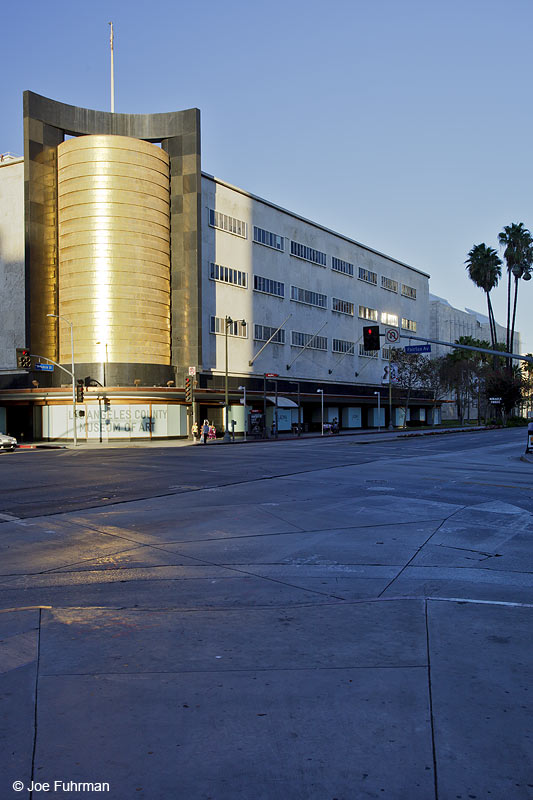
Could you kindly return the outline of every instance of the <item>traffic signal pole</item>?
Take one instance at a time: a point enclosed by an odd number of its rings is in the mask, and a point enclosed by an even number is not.
[[[73,441],[75,448],[77,445],[76,416],[76,386],[74,372],[74,361],[72,361],[72,372],[68,370],[56,362],[46,357],[36,354],[29,354],[34,358],[38,358],[52,364],[62,370],[67,374],[71,376],[72,382],[72,391],[73,413]],[[71,337],[72,335],[72,329],[71,331]]]

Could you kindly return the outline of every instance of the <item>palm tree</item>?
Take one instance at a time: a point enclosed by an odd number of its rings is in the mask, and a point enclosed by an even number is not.
[[[504,257],[507,265],[508,275],[507,308],[507,331],[506,344],[507,352],[511,352],[513,344],[518,288],[518,281],[521,277],[527,281],[531,279],[531,271],[533,263],[533,238],[530,231],[524,227],[523,223],[513,224],[504,227],[498,236],[501,247],[505,246]],[[511,321],[511,272],[514,277],[514,296],[512,322]]]
[[[485,243],[481,243],[472,247],[465,262],[471,280],[486,293],[491,341],[493,348],[497,343],[496,325],[490,295],[490,291],[496,287],[502,272],[501,268],[502,262],[497,253],[493,248],[488,247]]]

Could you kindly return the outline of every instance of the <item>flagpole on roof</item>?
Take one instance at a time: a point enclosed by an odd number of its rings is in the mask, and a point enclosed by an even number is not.
[[[111,113],[114,113],[114,46],[113,23],[109,21],[110,29],[110,40],[111,62]]]

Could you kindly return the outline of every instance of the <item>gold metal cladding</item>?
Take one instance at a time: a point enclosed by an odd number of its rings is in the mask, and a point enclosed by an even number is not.
[[[123,246],[131,250],[137,247],[141,247],[145,249],[152,249],[166,253],[170,253],[170,243],[168,239],[146,234],[140,234],[135,231],[135,225],[131,225],[131,231],[125,230],[122,222],[119,230],[108,229],[109,220],[104,220],[96,229],[89,231],[66,233],[60,229],[60,248],[65,249],[87,245],[93,247],[97,245],[99,249],[106,247],[114,251],[117,246]]]
[[[58,146],[59,290],[59,312],[74,324],[75,360],[79,362],[102,362],[170,364],[170,190],[169,157],[162,149],[150,143],[123,136],[79,136]],[[70,361],[70,327],[59,320],[59,348],[61,362]]]
[[[122,203],[86,203],[69,206],[65,205],[62,206],[62,219],[64,223],[71,220],[81,221],[85,217],[91,217],[95,216],[104,217],[111,215],[115,218],[122,216],[132,219],[142,220],[160,225],[168,228],[169,222],[168,218],[165,212],[143,206],[132,206],[132,204],[126,204]]]
[[[94,180],[84,179],[87,186],[83,189],[78,181],[76,189],[58,198],[58,207],[62,211],[73,206],[79,209],[84,206],[89,204],[88,197],[94,203],[100,204],[105,203],[123,204],[132,208],[131,215],[135,218],[138,214],[138,206],[146,212],[148,210],[147,197],[150,197],[149,208],[153,210],[157,210],[166,215],[168,208],[168,200],[167,196],[159,198],[155,195],[131,189],[121,189],[120,193],[110,194],[104,185],[99,192],[95,192]],[[82,193],[86,191],[88,194],[85,198]]]

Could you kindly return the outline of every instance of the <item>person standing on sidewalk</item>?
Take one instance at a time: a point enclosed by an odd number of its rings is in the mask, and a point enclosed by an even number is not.
[[[210,427],[207,419],[205,419],[202,427],[202,431],[203,443],[207,445],[207,441]]]

